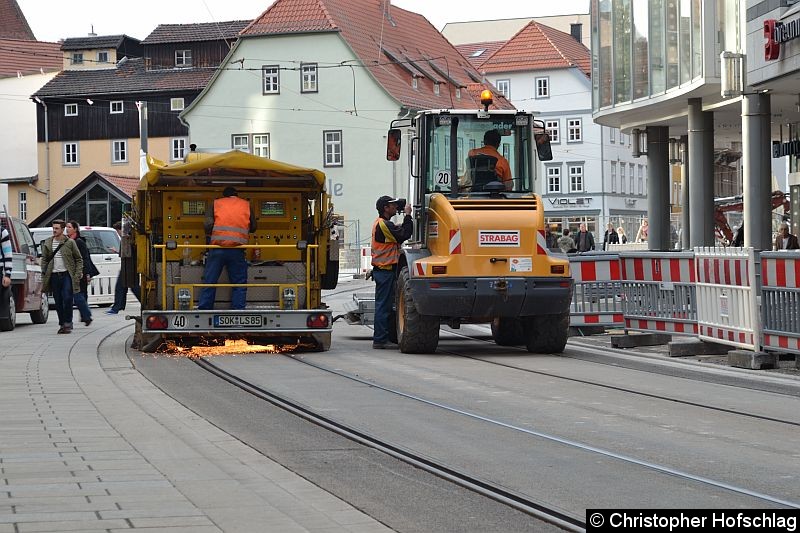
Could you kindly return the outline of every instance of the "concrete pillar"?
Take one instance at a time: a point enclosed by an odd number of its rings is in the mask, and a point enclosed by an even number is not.
[[[714,246],[715,242],[714,233],[714,155],[713,112],[702,112],[702,100],[698,98],[688,99],[688,142],[689,164],[689,193],[690,247],[703,246]]]
[[[690,196],[689,187],[689,163],[688,136],[685,135],[680,138],[681,150],[683,161],[681,165],[681,196],[680,200],[681,204],[681,237],[680,248],[687,251],[690,247],[690,218],[689,214],[690,210],[689,200]]]
[[[744,246],[751,246],[758,250],[772,250],[771,205],[771,187],[772,183],[771,162],[771,100],[769,94],[744,94],[742,101],[743,169],[743,206],[744,228]]]
[[[648,188],[648,219],[649,225],[648,250],[669,250],[671,179],[669,160],[668,128],[663,126],[647,126]]]

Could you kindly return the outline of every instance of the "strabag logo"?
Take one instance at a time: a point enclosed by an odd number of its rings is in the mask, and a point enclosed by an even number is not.
[[[486,247],[490,246],[494,247],[520,247],[520,232],[513,230],[479,230],[479,247]]]
[[[800,18],[784,23],[771,18],[764,21],[763,31],[765,40],[765,60],[767,61],[779,59],[780,54],[780,48],[781,44],[800,37]]]

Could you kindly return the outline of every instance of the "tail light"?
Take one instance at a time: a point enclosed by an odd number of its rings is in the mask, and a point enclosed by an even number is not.
[[[151,315],[147,317],[146,324],[147,329],[152,330],[166,330],[168,327],[168,320],[165,316],[161,315]]]
[[[432,268],[432,273],[442,275],[447,273],[447,266],[445,265],[433,265]]]
[[[564,274],[565,272],[565,265],[551,265],[551,274]]]
[[[323,329],[329,327],[329,317],[325,314],[313,314],[308,316],[307,321],[307,327],[317,329]]]

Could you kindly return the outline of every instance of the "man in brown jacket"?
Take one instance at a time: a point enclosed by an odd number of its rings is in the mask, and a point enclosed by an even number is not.
[[[43,292],[53,292],[60,327],[57,333],[62,334],[71,333],[73,325],[73,294],[80,292],[80,281],[83,275],[83,260],[80,252],[74,240],[68,238],[64,233],[66,222],[62,220],[54,220],[53,225],[53,237],[49,238],[44,242],[41,265],[43,276]]]

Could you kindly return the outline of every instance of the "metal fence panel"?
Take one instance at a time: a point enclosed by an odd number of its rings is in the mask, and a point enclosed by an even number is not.
[[[570,256],[570,268],[575,284],[570,310],[570,326],[576,327],[587,326],[623,326],[619,255],[615,253],[601,252],[592,253]]]
[[[761,262],[762,298],[761,303],[763,334],[763,348],[767,350],[800,354],[800,254],[795,251],[781,251],[779,252],[761,252]]]
[[[758,311],[758,261],[752,248],[713,248],[697,247],[695,253],[698,279],[697,290],[699,337],[705,340],[758,351],[761,345],[761,323]]]

